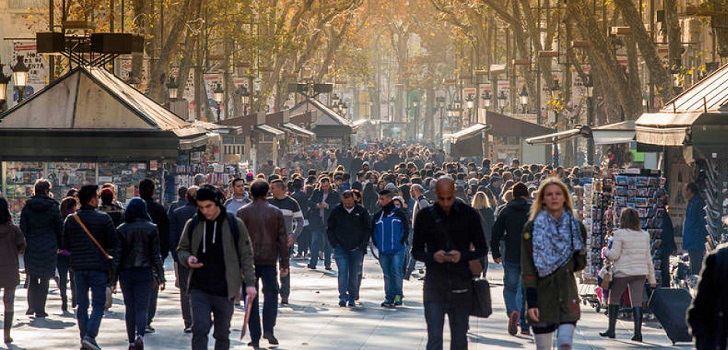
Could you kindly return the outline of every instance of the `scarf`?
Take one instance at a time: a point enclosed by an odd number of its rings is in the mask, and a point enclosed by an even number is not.
[[[581,236],[581,229],[579,224],[570,210],[564,209],[559,221],[550,215],[547,210],[543,210],[539,213],[534,221],[534,227],[532,235],[533,239],[533,253],[534,263],[540,277],[545,277],[556,271],[570,260],[575,252],[584,249],[585,246]]]

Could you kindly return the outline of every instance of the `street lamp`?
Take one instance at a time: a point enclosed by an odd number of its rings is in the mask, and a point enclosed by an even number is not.
[[[419,128],[418,121],[419,123],[419,112],[418,108],[419,102],[417,98],[414,98],[412,101],[413,114],[414,124],[414,134],[413,140],[417,140]]]
[[[473,94],[469,94],[466,98],[466,106],[468,110],[468,125],[472,124],[472,113],[474,106],[474,101],[475,99]]]
[[[214,100],[217,104],[217,122],[220,122],[221,118],[221,105],[223,101],[224,97],[224,91],[222,88],[220,82],[219,84],[218,82],[216,87],[213,91],[213,98]]]
[[[524,84],[519,94],[519,99],[520,103],[522,106],[522,113],[526,114],[526,109],[529,102],[529,97],[528,92],[526,88],[526,85]]]
[[[550,87],[550,91],[552,95],[552,99],[558,99],[559,97],[561,88],[560,88],[558,79],[555,79]],[[557,167],[559,164],[559,149],[557,139],[558,138],[554,137],[553,146],[553,159],[554,167]],[[558,131],[558,110],[554,108],[554,125]]]
[[[590,128],[594,126],[594,114],[593,91],[593,80],[591,74],[587,74],[584,85],[586,89],[587,103],[587,124]],[[587,161],[589,165],[594,165],[595,150],[594,141],[592,137],[588,142],[587,147],[588,147],[587,154]]]
[[[13,72],[12,77],[13,75],[14,86],[18,88],[19,93],[19,97],[18,102],[19,103],[23,100],[28,80],[29,71],[30,69],[24,63],[24,55],[18,55],[16,65],[11,68]]]
[[[339,105],[339,108],[338,108],[340,111],[342,116],[345,117],[347,116],[349,107],[346,103],[347,102],[342,101]]]
[[[487,110],[491,107],[492,101],[492,97],[489,92],[490,91],[485,91],[481,98],[485,109]]]
[[[460,126],[462,114],[462,104],[461,100],[457,99],[456,98],[453,102],[453,118],[455,119],[456,123],[452,123],[451,126],[453,130],[452,129],[453,134],[455,131],[454,127],[455,127],[457,122],[457,126]]]
[[[499,106],[501,114],[503,114],[504,113],[504,109],[507,98],[507,97],[502,89],[499,93],[498,98],[499,102]]]
[[[174,101],[177,99],[178,95],[178,89],[179,87],[177,82],[175,78],[171,77],[169,81],[166,85],[167,89],[168,89],[169,97],[170,100]]]
[[[438,106],[440,110],[439,137],[442,140],[444,121],[444,111],[446,100],[446,98],[442,96],[436,98],[436,101]],[[448,114],[449,112],[449,107],[448,109]]]
[[[7,75],[4,74],[3,69],[4,64],[0,64],[0,113],[4,111],[4,104],[6,100],[7,96],[7,86],[11,79],[11,76]]]
[[[340,100],[339,96],[335,93],[331,95],[331,106],[332,110],[338,114],[339,112],[340,105],[339,104]]]
[[[250,93],[246,87],[242,85],[240,85],[237,90],[236,93],[241,99],[241,103],[243,106],[243,115],[247,115],[248,104],[249,102],[250,97]]]

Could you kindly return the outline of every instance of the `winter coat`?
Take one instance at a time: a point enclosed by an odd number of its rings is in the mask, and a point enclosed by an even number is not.
[[[492,255],[494,259],[501,258],[503,255],[503,260],[511,263],[520,265],[521,261],[521,238],[524,226],[528,219],[530,207],[530,203],[525,199],[521,198],[516,198],[509,202],[499,214],[492,228],[492,236],[491,245]],[[500,241],[505,240],[505,252],[500,252]]]
[[[70,256],[71,268],[75,271],[94,271],[109,272],[113,262],[106,259],[100,250],[77,222],[71,214],[65,220],[63,227],[63,234],[62,245],[63,249],[70,252]],[[119,245],[115,227],[110,216],[88,205],[84,205],[76,213],[86,227],[106,251],[110,256],[114,257],[117,253],[117,249]]]
[[[163,260],[166,258],[170,249],[170,225],[169,218],[166,211],[163,206],[149,197],[148,199],[144,199],[147,205],[148,212],[152,219],[152,222],[157,225],[159,234],[160,252]]]
[[[370,217],[367,211],[360,205],[356,204],[350,214],[344,207],[343,204],[339,204],[332,211],[328,219],[327,232],[329,242],[332,247],[340,246],[347,251],[351,251],[358,249],[365,251],[371,236],[371,228]]]
[[[100,205],[98,209],[103,212],[109,215],[112,219],[116,228],[124,222],[124,210],[121,205],[115,202],[111,204],[104,204]]]
[[[706,222],[705,218],[706,214],[704,209],[705,203],[699,195],[695,195],[688,203],[686,210],[685,219],[683,227],[683,237],[682,250],[704,250],[707,235]]]
[[[161,257],[159,245],[159,239],[157,226],[150,221],[139,219],[133,219],[132,221],[126,222],[118,227],[117,231],[120,244],[120,253],[114,257],[115,265],[119,271],[139,268],[154,269],[160,283],[165,282],[164,275],[164,269]]]
[[[183,230],[187,221],[193,217],[198,211],[197,205],[193,203],[188,203],[172,212],[169,218],[170,226],[170,251],[174,261],[178,263],[178,259],[176,250]]]
[[[27,274],[37,277],[53,277],[55,273],[57,261],[57,253],[61,236],[62,226],[59,203],[46,195],[36,195],[28,200],[21,212],[20,227],[26,239],[27,247],[24,256],[25,266]]]
[[[330,190],[326,199],[326,203],[329,205],[328,209],[324,209],[324,214],[323,221],[320,215],[320,209],[315,207],[323,201],[323,192],[317,188],[313,193],[309,201],[309,212],[310,214],[307,218],[313,229],[325,230],[328,219],[331,212],[340,202],[340,195],[338,191],[332,189]]]
[[[533,221],[528,221],[524,226],[521,245],[521,267],[522,285],[526,290],[527,308],[539,308],[539,323],[545,323],[551,325],[558,325],[564,323],[576,323],[580,318],[580,311],[578,291],[574,274],[575,270],[574,259],[569,259],[567,263],[546,277],[539,277],[534,263],[532,234],[533,230]],[[582,236],[586,238],[586,227],[580,223]]]
[[[646,276],[650,284],[656,283],[653,263],[650,251],[650,237],[648,233],[642,230],[638,231],[627,229],[619,229],[614,232],[612,244],[611,248],[607,250],[606,257],[613,262],[613,267],[612,271],[614,277]]]
[[[264,199],[254,199],[254,201],[238,210],[237,217],[242,220],[246,227],[248,232],[253,246],[254,260],[256,265],[275,265],[280,259],[280,268],[289,268],[289,257],[288,236],[283,215],[279,209],[269,203]]]
[[[410,227],[408,215],[404,209],[399,208],[394,205],[393,201],[371,216],[371,227],[373,231],[372,236],[372,240],[374,244],[380,251],[387,250],[392,250],[401,251],[408,242],[409,240]],[[400,232],[384,228],[380,225],[386,225],[379,220],[393,215],[398,217],[402,225],[402,231]],[[378,229],[380,230],[381,234],[378,234]]]
[[[19,227],[9,222],[4,224],[0,224],[0,288],[15,288],[19,283],[19,254],[23,252],[26,247],[26,241]]]

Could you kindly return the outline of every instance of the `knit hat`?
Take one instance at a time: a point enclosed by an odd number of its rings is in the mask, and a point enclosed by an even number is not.
[[[396,185],[394,185],[394,184],[390,182],[389,184],[388,182],[384,189],[387,190],[396,191],[397,189]]]
[[[124,218],[127,223],[136,219],[141,219],[149,221],[153,221],[147,211],[147,206],[146,202],[142,199],[138,197],[133,197],[130,201],[124,213]]]

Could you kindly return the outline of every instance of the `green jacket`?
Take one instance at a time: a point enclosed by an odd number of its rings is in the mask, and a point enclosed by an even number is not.
[[[532,234],[534,221],[530,220],[524,226],[521,248],[521,260],[522,282],[523,287],[526,291],[527,308],[539,308],[539,323],[553,324],[558,325],[564,323],[574,323],[580,319],[580,302],[575,276],[575,259],[571,259],[565,265],[546,277],[539,277],[534,264]],[[586,227],[580,223],[582,236],[586,238]]]
[[[227,215],[222,226],[223,248],[225,264],[225,270],[228,293],[228,298],[235,298],[239,293],[243,281],[246,286],[255,286],[255,272],[253,256],[253,249],[246,226],[240,219],[236,218],[239,232],[239,237],[237,247],[237,253],[234,249],[235,245],[233,236],[230,227],[227,221],[229,217]],[[188,261],[190,256],[196,256],[202,240],[204,225],[197,225],[193,229],[191,235],[191,247],[190,244],[190,225],[193,219],[189,219],[185,225],[178,245],[177,252],[179,259],[179,263],[189,268]],[[196,269],[190,269],[188,280],[192,279]],[[226,215],[224,208],[220,215]],[[189,292],[189,282],[187,287]]]

